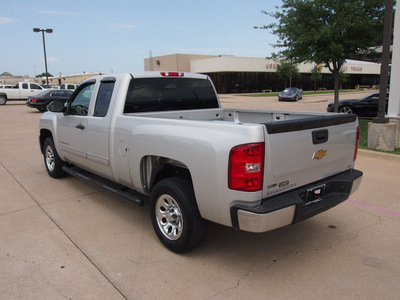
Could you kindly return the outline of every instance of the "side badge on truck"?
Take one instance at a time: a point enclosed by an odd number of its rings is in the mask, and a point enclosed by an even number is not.
[[[318,159],[318,160],[323,158],[326,155],[327,151],[327,150],[320,149],[318,150],[317,151],[313,153],[312,159]]]

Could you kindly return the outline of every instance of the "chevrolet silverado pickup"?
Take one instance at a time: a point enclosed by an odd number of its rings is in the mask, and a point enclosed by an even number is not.
[[[36,95],[45,90],[45,89],[38,84],[37,83],[29,82],[21,82],[11,87],[5,88],[0,89],[0,105],[4,105],[10,100],[26,100],[29,96],[33,96]]]
[[[359,129],[356,115],[345,114],[226,109],[222,108],[214,87],[209,77],[205,75],[177,72],[146,72],[134,74],[101,75],[87,80],[80,85],[66,103],[54,101],[40,119],[40,146],[48,174],[55,178],[69,174],[79,177],[140,205],[150,200],[150,216],[153,227],[160,241],[169,249],[178,253],[186,252],[201,244],[206,234],[207,220],[241,230],[260,233],[300,222],[344,202],[359,186],[363,174],[354,168],[358,149]]]

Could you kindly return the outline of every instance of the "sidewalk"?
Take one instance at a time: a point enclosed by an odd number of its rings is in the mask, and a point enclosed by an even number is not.
[[[21,103],[11,103],[0,107],[0,141],[1,145],[0,170],[0,299],[160,299],[164,298],[187,299],[396,299],[400,293],[400,209],[399,182],[400,156],[360,150],[356,167],[365,173],[360,189],[347,202],[302,223],[262,234],[245,233],[211,223],[206,241],[201,247],[186,255],[177,255],[167,250],[160,244],[151,227],[149,205],[139,207],[72,177],[56,180],[47,176],[38,144],[38,121],[41,114]],[[267,105],[263,106],[281,107],[288,104],[271,102]],[[246,99],[237,106],[247,107],[251,100]],[[317,101],[314,105],[316,112],[324,106]],[[291,103],[292,107],[305,107],[301,100],[297,104]]]

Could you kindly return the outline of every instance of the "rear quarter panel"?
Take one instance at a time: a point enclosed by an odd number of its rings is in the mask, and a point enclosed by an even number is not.
[[[203,218],[231,227],[230,206],[237,201],[255,202],[261,200],[262,192],[247,193],[229,190],[228,185],[228,165],[230,148],[240,144],[264,141],[263,125],[253,124],[242,125],[236,123],[217,121],[201,121],[138,117],[134,116],[123,116],[118,118],[115,128],[114,144],[115,169],[119,174],[114,174],[118,181],[123,182],[132,180],[135,189],[143,192],[140,168],[142,159],[148,155],[166,157],[180,162],[187,167],[191,175],[198,207]],[[125,156],[121,155],[126,144],[129,150]]]

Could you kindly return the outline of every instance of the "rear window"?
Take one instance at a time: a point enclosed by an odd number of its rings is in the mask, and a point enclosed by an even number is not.
[[[131,80],[128,91],[125,104],[124,113],[146,112],[163,111],[182,110],[201,109],[218,108],[218,101],[214,90],[209,80],[189,78],[175,78],[168,77],[164,78],[139,78]]]

